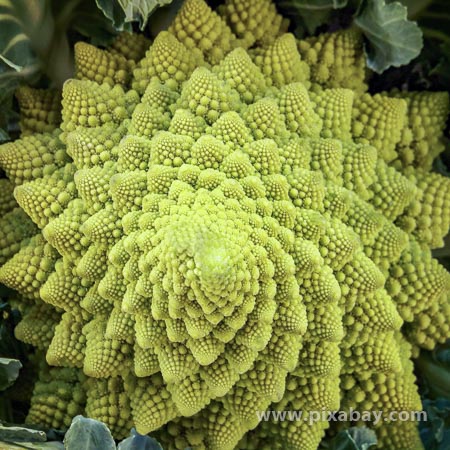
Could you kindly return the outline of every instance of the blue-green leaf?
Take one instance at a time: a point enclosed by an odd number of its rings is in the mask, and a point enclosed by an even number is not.
[[[352,427],[348,429],[339,432],[333,440],[330,446],[330,450],[367,450],[371,447],[376,445],[377,443],[376,435],[374,431],[368,428],[364,427]]]
[[[407,8],[397,2],[386,4],[384,0],[363,0],[355,20],[355,24],[362,30],[367,40],[365,49],[367,57],[367,66],[376,72],[380,73],[392,66],[397,67],[406,64],[419,55],[423,45],[422,32],[416,23],[407,20]]]
[[[78,415],[73,419],[70,427],[64,439],[64,445],[66,450],[116,450],[116,445],[109,429],[104,423]]]
[[[138,434],[134,428],[131,431],[131,436],[122,441],[118,446],[118,450],[163,450],[162,446],[153,438],[149,436]]]
[[[9,449],[10,448],[15,450],[23,449],[50,450],[64,450],[64,446],[61,442],[57,442],[54,441],[50,442],[44,442],[34,443],[30,442],[16,443],[20,445],[14,446],[15,447],[9,446],[5,447],[5,449]]]
[[[16,359],[0,358],[0,390],[3,390],[7,388],[12,385],[17,378],[22,365],[20,361]]]
[[[450,403],[447,399],[439,398],[435,400],[425,398],[423,401],[423,407],[427,414],[427,420],[419,423],[420,436],[426,449],[435,450],[447,450],[450,446],[450,430],[446,423],[450,413]]]

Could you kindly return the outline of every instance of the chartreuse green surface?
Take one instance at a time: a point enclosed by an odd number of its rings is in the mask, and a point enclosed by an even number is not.
[[[450,220],[450,180],[429,171],[434,158],[442,149],[442,132],[449,109],[446,93],[368,93],[361,38],[353,29],[297,42],[270,1],[227,0],[216,14],[201,0],[187,0],[168,30],[160,33],[146,52],[141,38],[125,34],[109,49],[101,50],[84,43],[76,45],[77,77],[63,85],[61,127],[41,134],[33,121],[23,121],[25,137],[0,147],[0,165],[7,175],[0,228],[0,281],[18,291],[23,299],[23,318],[15,331],[18,338],[45,351],[49,366],[36,386],[27,422],[56,427],[68,426],[72,417],[81,413],[107,423],[116,438],[127,436],[132,425],[142,434],[155,432],[165,449],[288,449],[315,450],[329,425],[325,422],[258,422],[258,412],[266,410],[421,410],[410,359],[422,348],[430,348],[449,337],[449,274],[431,255],[431,248],[442,245]],[[416,422],[381,422],[376,428],[380,449],[421,449]],[[54,109],[54,103],[37,101],[45,94],[29,91],[28,109]]]

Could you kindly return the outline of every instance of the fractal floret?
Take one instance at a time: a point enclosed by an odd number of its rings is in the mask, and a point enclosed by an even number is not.
[[[316,450],[330,423],[323,422],[260,420],[263,411],[422,410],[410,361],[422,347],[429,349],[448,338],[450,275],[431,255],[431,249],[442,245],[450,221],[450,180],[430,171],[431,162],[442,147],[440,141],[448,112],[448,96],[444,93],[367,92],[362,39],[355,30],[341,31],[300,42],[287,32],[287,23],[268,0],[228,0],[215,12],[202,0],[187,0],[167,31],[161,32],[151,44],[133,35],[121,35],[109,49],[99,49],[82,42],[75,49],[78,77],[64,83],[60,125],[55,124],[54,104],[44,94],[28,91],[27,104],[42,105],[39,127],[25,107],[23,138],[0,146],[0,164],[9,180],[1,180],[0,281],[19,292],[23,318],[15,330],[17,338],[42,350],[50,367],[36,386],[28,422],[67,427],[67,418],[80,413],[107,423],[116,438],[126,436],[133,425],[141,434],[153,433],[167,449],[221,450],[244,449]],[[422,449],[415,422],[381,422],[375,425],[379,448],[386,450]]]

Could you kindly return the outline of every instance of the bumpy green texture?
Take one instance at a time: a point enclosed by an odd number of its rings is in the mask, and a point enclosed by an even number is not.
[[[30,407],[26,421],[27,424],[39,424],[45,428],[64,429],[69,427],[74,416],[83,412],[86,401],[86,390],[84,385],[86,382],[86,378],[81,370],[70,368],[49,367],[43,360],[40,364],[38,375],[39,379],[35,385]]]
[[[362,38],[359,31],[355,29],[349,29],[331,33],[324,33],[317,36],[298,41],[298,49],[301,56],[306,62],[310,68],[313,81],[323,87],[330,88],[347,88],[359,93],[364,92],[367,88],[366,79],[365,58]]]
[[[127,85],[130,75],[128,68],[128,63],[124,56],[100,49],[84,42],[79,42],[75,44],[76,76],[81,79],[93,80],[100,84],[107,83],[113,86],[116,84]]]
[[[8,180],[9,179],[3,178],[0,181],[0,216],[4,216],[4,215],[12,210],[17,206],[18,206],[16,201],[13,196],[14,186],[15,185]]]
[[[126,32],[121,32],[114,40],[108,48],[104,49],[100,49],[84,42],[79,42],[75,45],[74,50],[76,69],[76,78],[95,81],[99,84],[106,83],[112,86],[119,84],[127,88],[132,78],[132,72],[135,67],[137,62],[143,58],[151,42],[142,35],[133,34]]]
[[[132,61],[136,63],[144,57],[146,51],[150,45],[151,42],[143,35],[139,34],[135,34],[125,31],[123,31],[117,35],[111,44],[108,48],[110,52],[122,55],[130,62]]]
[[[270,0],[226,0],[223,5],[219,7],[219,12],[225,19],[236,36],[240,38],[243,46],[250,47],[256,45],[265,45],[271,42],[278,36],[287,30],[289,21],[278,14],[274,3]]]
[[[15,95],[19,104],[20,110],[20,121],[21,137],[35,133],[50,132],[59,126],[61,119],[61,112],[60,108],[61,96],[61,92],[53,89],[36,89],[26,86],[20,86],[16,91]]]
[[[37,386],[28,421],[60,427],[85,406],[85,415],[106,422],[117,439],[127,435],[133,425],[139,433],[154,433],[168,450],[222,450],[243,449],[316,450],[329,422],[259,420],[258,413],[273,410],[329,411],[343,409],[396,411],[421,409],[410,356],[448,338],[450,275],[432,256],[430,248],[440,246],[449,227],[450,181],[423,165],[439,151],[445,110],[443,94],[367,94],[360,39],[354,30],[325,35],[302,42],[283,32],[285,22],[267,0],[255,1],[255,20],[247,18],[248,0],[229,0],[215,13],[201,0],[187,0],[168,31],[160,32],[141,60],[121,50],[139,39],[124,34],[106,51],[78,43],[78,78],[64,84],[61,131],[33,135],[0,147],[0,160],[20,208],[2,199],[6,214],[0,237],[0,280],[23,296],[23,318],[16,329],[17,337],[45,351],[53,381],[46,375]],[[415,422],[381,422],[375,427],[383,450],[422,449]],[[431,100],[443,105],[437,109],[421,106]]]

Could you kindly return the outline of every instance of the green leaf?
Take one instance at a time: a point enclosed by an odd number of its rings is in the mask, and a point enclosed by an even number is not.
[[[290,8],[292,8],[313,11],[323,10],[330,9],[338,9],[342,8],[346,6],[349,0],[287,0],[280,2],[280,6]]]
[[[147,23],[149,16],[153,13],[156,8],[170,4],[173,0],[96,0],[96,4],[109,19],[113,22],[114,26],[117,30],[130,29],[130,22],[139,22],[140,28],[142,31],[144,29]]]
[[[28,80],[33,78],[39,71],[39,67],[36,63],[25,67],[19,71],[13,70],[9,68],[6,64],[0,61],[0,98],[3,99],[13,91],[22,80]]]
[[[407,20],[407,10],[404,6],[397,2],[386,4],[384,0],[363,0],[361,6],[355,19],[355,23],[363,32],[368,41],[365,46],[368,67],[377,72],[380,73],[392,66],[397,67],[406,64],[419,55],[423,45],[422,32],[416,23]]]
[[[5,448],[5,450],[21,450],[25,449],[48,450],[64,450],[64,445],[60,442],[38,442],[40,443],[25,442],[22,443],[16,442],[13,443],[18,445],[13,445],[8,443],[5,447],[0,446],[1,449]],[[0,444],[2,444],[1,440]]]
[[[88,0],[85,0],[79,8],[74,11],[74,16],[72,20],[71,28],[77,31],[86,37],[90,39],[91,44],[98,46],[108,46],[111,42],[113,38],[117,35],[117,31],[114,27],[110,19],[105,16],[95,3]]]
[[[17,20],[15,8],[9,1],[4,4],[0,4],[0,15],[1,19],[0,38],[0,59],[10,67],[18,71],[35,60],[36,57],[31,48],[29,37],[24,33],[22,28],[23,24]]]
[[[35,63],[37,57],[37,53],[48,46],[52,36],[54,24],[50,8],[50,2],[47,0],[3,0],[0,4],[0,59],[13,69],[19,71],[25,67]]]
[[[17,378],[22,365],[20,361],[15,359],[0,358],[0,391],[5,389],[12,385]]]
[[[434,0],[400,0],[402,4],[406,7],[407,7],[408,13],[408,18],[413,18],[413,19],[429,6],[433,1]]]
[[[11,105],[13,92],[18,85],[24,82],[31,84],[41,75],[41,69],[45,68],[48,73],[53,73],[53,68],[56,61],[65,68],[70,65],[61,59],[55,53],[51,54],[52,46],[56,42],[56,49],[64,40],[60,38],[53,41],[55,26],[51,8],[51,0],[1,0],[0,5],[0,103],[3,107],[0,113],[0,126],[3,130],[8,131],[8,124],[12,115]]]
[[[115,28],[120,31],[124,30],[125,18],[125,14],[120,4],[115,0],[95,0],[97,6],[103,13],[107,18],[111,20]]]
[[[172,0],[170,6],[163,6],[155,10],[152,14],[152,19],[148,25],[148,29],[150,32],[151,36],[156,37],[158,33],[164,30],[167,30],[175,18],[178,12],[182,6],[185,0]]]
[[[131,436],[122,441],[118,446],[118,450],[163,450],[162,446],[153,438],[149,436],[138,434],[134,428],[131,431]]]
[[[13,426],[9,427],[0,425],[0,440],[12,442],[46,442],[46,433],[43,431],[20,427]]]
[[[322,9],[324,10],[318,9],[320,10],[312,10],[303,12],[299,11],[303,18],[303,25],[307,33],[311,35],[314,34],[318,27],[328,22],[330,18],[332,9]]]
[[[139,22],[141,31],[145,28],[147,21],[152,12],[158,7],[170,4],[172,0],[118,0],[125,14],[125,21],[128,22],[136,21]]]
[[[277,6],[283,9],[286,14],[292,17],[292,21],[296,26],[294,33],[297,37],[302,38],[307,34],[311,35],[315,33],[316,29],[320,26],[330,23],[332,14],[335,10],[343,8],[348,5],[348,0],[284,0],[277,2]]]
[[[439,397],[450,400],[450,393],[448,388],[450,377],[450,362],[441,361],[435,356],[441,347],[437,347],[433,353],[426,351],[421,351],[420,355],[415,361],[415,363],[420,372],[421,378],[426,384],[430,395],[435,398]]]
[[[38,64],[34,64],[27,66],[19,71],[10,68],[7,64],[0,60],[0,103],[2,106],[0,109],[0,127],[7,135],[10,123],[15,117],[17,120],[17,115],[13,108],[13,94],[15,90],[20,83],[25,81],[30,83],[38,77],[40,69]],[[3,134],[0,138],[0,142],[3,138]]]
[[[450,446],[450,430],[448,422],[448,419],[450,415],[450,401],[442,398],[435,400],[424,398],[423,401],[423,407],[427,414],[427,420],[419,423],[420,436],[426,449],[435,450],[447,450]]]
[[[0,143],[4,142],[9,140],[9,136],[7,132],[4,130],[0,128]]]
[[[441,44],[440,48],[441,56],[440,60],[436,66],[430,71],[430,74],[434,75],[440,78],[443,84],[450,87],[450,43],[445,42]]]
[[[116,450],[116,445],[109,429],[104,423],[78,415],[73,419],[70,427],[64,439],[64,445],[66,450]]]
[[[332,441],[330,446],[330,450],[366,450],[373,446],[375,446],[377,443],[376,435],[374,431],[368,428],[364,427],[352,427],[338,433]]]

